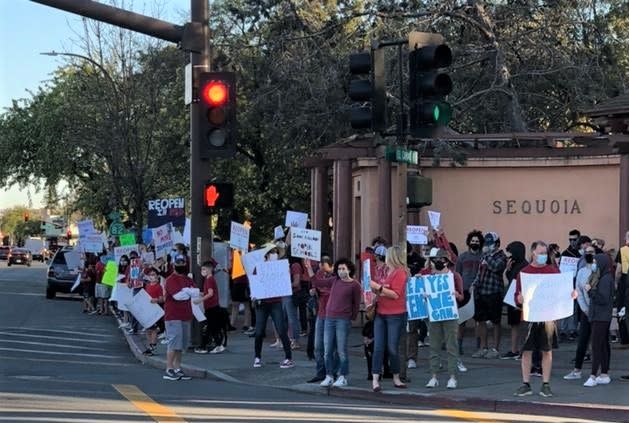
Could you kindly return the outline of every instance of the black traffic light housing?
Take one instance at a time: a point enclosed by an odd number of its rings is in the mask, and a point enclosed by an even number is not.
[[[452,113],[450,104],[446,101],[446,97],[452,90],[453,85],[450,76],[438,69],[450,66],[452,62],[452,51],[443,41],[443,37],[438,34],[416,32],[409,38],[411,48],[409,55],[409,95],[410,105],[409,118],[411,135],[418,137],[433,137],[438,129],[448,125],[451,119]]]
[[[233,157],[236,151],[236,90],[234,73],[228,72],[201,72],[199,76],[198,92],[199,110],[200,115],[199,120],[201,141],[199,154],[202,159],[223,158]]]
[[[220,209],[228,209],[233,208],[234,192],[232,183],[219,183],[208,181],[204,185],[204,209],[207,214],[211,214]]]
[[[349,62],[350,74],[355,78],[350,81],[349,94],[350,99],[361,103],[353,105],[350,114],[350,122],[353,129],[370,129],[374,131],[384,131],[386,127],[386,91],[384,69],[384,49],[376,48],[369,51],[349,55]]]

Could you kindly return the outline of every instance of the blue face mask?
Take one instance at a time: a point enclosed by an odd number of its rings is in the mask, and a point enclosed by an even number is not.
[[[597,270],[597,264],[595,263],[594,262],[591,266],[591,268],[592,272],[596,272]]]
[[[538,255],[536,258],[536,263],[539,265],[545,265],[547,262],[547,255],[543,254],[545,255]]]

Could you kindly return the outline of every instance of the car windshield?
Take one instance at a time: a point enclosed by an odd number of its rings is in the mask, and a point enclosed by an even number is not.
[[[13,252],[16,253],[28,253],[29,251],[30,250],[22,249],[14,249]]]
[[[66,265],[65,254],[64,252],[60,251],[55,255],[53,262],[53,264],[57,264]]]

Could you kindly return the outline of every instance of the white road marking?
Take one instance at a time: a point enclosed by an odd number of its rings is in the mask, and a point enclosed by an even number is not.
[[[101,354],[74,353],[64,352],[57,352],[36,350],[24,349],[20,349],[8,348],[0,347],[0,351],[4,351],[21,352],[39,354],[44,354],[69,356],[92,357],[99,358],[120,359],[125,357],[120,356],[116,356]]]
[[[81,365],[98,366],[126,367],[130,367],[138,364],[126,363],[111,362],[105,361],[101,362],[95,361],[87,361],[65,360],[48,359],[40,358],[30,358],[20,357],[2,356],[0,354],[0,359],[5,360],[27,361],[56,363],[73,364]]]
[[[74,345],[60,344],[53,344],[45,342],[40,342],[22,341],[18,340],[0,339],[0,343],[8,343],[15,344],[15,343],[31,345],[39,345],[47,347],[58,347],[63,348],[82,349],[87,350],[102,351],[102,348],[90,347]]]
[[[31,327],[0,327],[0,330],[18,330],[33,331],[54,332],[72,334],[76,334],[85,336],[104,337],[111,338],[114,336],[103,334],[90,333],[79,331],[71,331],[67,330],[51,329]]]
[[[32,293],[16,292],[12,292],[0,291],[0,295],[12,295],[31,296],[44,297],[44,294],[40,293]]]
[[[19,333],[4,331],[0,331],[0,335],[16,336],[36,338],[56,339],[63,340],[81,342],[98,343],[102,344],[109,343],[109,341],[101,340],[95,340],[85,339],[73,338],[53,336],[43,335],[38,335]]]

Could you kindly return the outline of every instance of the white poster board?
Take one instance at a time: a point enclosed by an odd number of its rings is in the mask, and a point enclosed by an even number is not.
[[[257,276],[250,279],[251,297],[257,299],[263,299],[275,297],[282,297],[292,295],[291,281],[289,269],[289,264],[287,259],[282,260],[268,261],[260,263],[256,266]]]
[[[267,247],[249,252],[241,257],[241,261],[246,272],[249,278],[254,274],[257,265],[264,262],[265,255],[274,247],[268,245]]]
[[[102,235],[99,233],[93,233],[85,236],[81,236],[80,242],[84,251],[98,254],[103,251],[103,244]]]
[[[79,269],[83,267],[81,258],[81,254],[79,252],[71,251],[70,252],[66,252],[64,256],[66,263],[68,269],[71,270]]]
[[[143,328],[148,328],[154,325],[164,314],[163,310],[157,303],[152,303],[150,295],[143,289],[142,289],[133,297],[131,302],[127,304],[128,311],[133,315]]]
[[[472,295],[468,302],[463,306],[458,309],[459,315],[459,321],[458,319],[459,324],[464,323],[474,317],[475,311],[475,301]]]
[[[321,259],[321,232],[316,230],[312,230],[295,227],[291,229],[291,255],[294,257],[298,257],[318,261]]]
[[[428,242],[428,227],[426,226],[407,225],[407,241],[412,244],[417,245],[426,245]]]
[[[90,235],[96,232],[93,225],[93,221],[88,219],[88,220],[79,221],[77,224],[79,235],[81,238],[85,236]]]
[[[503,300],[504,303],[509,305],[515,308],[518,308],[515,301],[516,284],[516,280],[515,279],[511,281],[511,282]]]
[[[128,287],[126,283],[121,283],[117,282],[115,285],[110,298],[110,301],[117,301],[117,309],[124,311],[129,311],[128,304],[132,303],[134,298],[132,289]]]
[[[120,260],[120,258],[125,254],[128,258],[132,251],[138,252],[139,250],[139,246],[138,244],[134,244],[132,245],[122,246],[114,248],[114,255],[116,264],[119,264]]]
[[[155,247],[155,254],[157,258],[161,257],[165,257],[168,253],[174,246],[174,242],[172,236],[173,228],[171,223],[168,223],[161,226],[152,229],[152,241]]]
[[[578,263],[580,259],[575,257],[561,256],[560,262],[559,269],[561,273],[571,273],[574,277],[576,276]]]
[[[299,228],[306,228],[307,225],[308,215],[307,213],[292,211],[287,211],[285,222],[285,226],[290,228],[294,227]]]
[[[440,212],[432,211],[427,211],[431,227],[437,229],[440,225],[440,218],[441,214]]]
[[[142,253],[141,257],[144,264],[150,265],[154,263],[155,261],[155,256],[153,252],[145,252],[147,253]]]
[[[530,322],[544,322],[558,320],[571,316],[573,313],[573,301],[572,297],[573,285],[573,277],[571,273],[546,274],[534,274],[520,273],[523,299],[523,320]]]
[[[191,298],[191,307],[194,318],[199,322],[203,322],[203,321],[207,320],[205,314],[204,305],[202,301],[198,303],[195,303],[195,298]]]
[[[244,251],[248,251],[249,241],[250,229],[242,224],[233,221],[231,222],[230,239],[230,247],[237,249]]]
[[[76,279],[72,287],[71,288],[71,292],[73,292],[79,285],[81,281],[81,274],[79,274]]]
[[[426,291],[427,296],[428,316],[431,322],[451,320],[459,320],[459,314],[455,296],[452,294],[455,290],[453,273],[449,272],[444,274],[437,274],[424,276],[425,282],[424,286]]]
[[[282,226],[278,226],[274,228],[274,240],[277,240],[282,238],[286,235],[284,235],[283,227]]]

